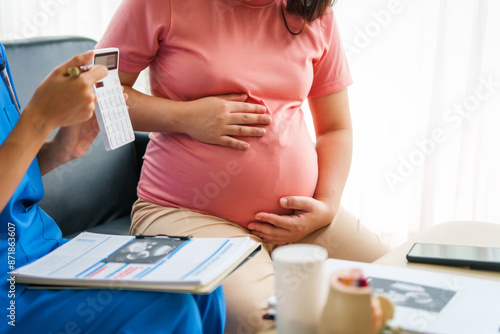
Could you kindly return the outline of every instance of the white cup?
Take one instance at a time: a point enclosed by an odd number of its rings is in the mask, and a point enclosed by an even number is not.
[[[277,312],[276,319],[277,334],[309,334],[318,332],[322,310],[326,301],[328,284],[324,272],[324,264],[327,257],[327,251],[323,247],[307,244],[296,244],[279,247],[271,253],[275,265],[276,281]]]

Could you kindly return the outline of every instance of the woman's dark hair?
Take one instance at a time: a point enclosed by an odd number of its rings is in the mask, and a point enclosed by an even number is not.
[[[282,10],[283,18],[286,26],[290,33],[297,35],[301,33],[305,27],[307,23],[312,21],[322,16],[328,7],[333,5],[336,0],[287,0],[286,11],[290,13],[295,14],[302,18],[305,22],[299,32],[292,32],[289,28],[285,16],[283,9]]]

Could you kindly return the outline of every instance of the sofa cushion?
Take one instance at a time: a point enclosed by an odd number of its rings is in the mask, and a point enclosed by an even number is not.
[[[43,176],[45,195],[39,205],[59,224],[64,236],[81,231],[125,217],[127,221],[127,228],[119,231],[127,233],[130,225],[130,213],[133,202],[137,199],[136,192],[136,186],[138,182],[138,168],[135,156],[135,149],[133,143],[109,152],[104,150],[102,139],[98,136],[86,154],[82,157],[60,167]]]
[[[122,217],[103,224],[98,225],[94,227],[86,229],[84,230],[90,232],[108,234],[115,234],[128,235],[130,227],[130,220],[129,216],[124,216]],[[73,233],[64,235],[67,238],[72,238],[82,232],[78,231]]]

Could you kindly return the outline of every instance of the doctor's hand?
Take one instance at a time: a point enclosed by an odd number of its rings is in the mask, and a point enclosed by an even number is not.
[[[52,145],[54,149],[58,150],[59,158],[65,163],[82,156],[86,153],[90,146],[93,142],[100,130],[96,118],[93,114],[89,120],[72,125],[63,127],[59,129],[53,139],[49,141]],[[124,94],[125,101],[128,98],[127,94]]]
[[[255,215],[255,221],[250,223],[248,227],[252,234],[258,236],[266,242],[272,244],[281,245],[298,241],[302,239],[314,231],[331,223],[336,215],[336,211],[330,205],[325,202],[308,197],[296,196],[285,197],[280,199],[280,204],[283,208],[295,210],[292,215],[279,215],[271,213],[260,212]]]
[[[88,149],[99,131],[94,114],[96,99],[93,84],[106,76],[108,70],[103,66],[93,66],[89,71],[82,73],[76,77],[69,77],[67,68],[83,66],[89,63],[94,54],[92,50],[86,53],[78,55],[53,70],[36,90],[31,100],[23,113],[32,120],[36,130],[50,134],[54,129],[59,128],[55,136],[49,140],[43,145],[38,154],[39,165],[42,175],[65,163],[82,156]]]
[[[188,102],[188,106],[184,121],[181,125],[182,132],[199,141],[210,144],[214,144],[244,150],[250,147],[249,143],[234,137],[258,137],[263,136],[267,131],[262,127],[271,123],[271,116],[265,113],[267,108],[262,105],[245,102],[248,98],[246,94],[229,94],[204,98]]]
[[[90,62],[93,56],[93,50],[89,52],[75,56],[70,60],[54,69],[36,90],[32,98],[26,107],[24,112],[30,114],[30,117],[37,122],[39,130],[50,131],[59,127],[68,126],[80,123],[89,120],[93,115],[96,99],[93,87],[94,83],[106,76],[108,70],[103,66],[94,65],[89,71],[82,73],[77,78],[69,77],[67,68],[83,66]]]

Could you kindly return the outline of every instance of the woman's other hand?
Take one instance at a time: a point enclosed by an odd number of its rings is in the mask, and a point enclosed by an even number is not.
[[[250,223],[248,227],[252,234],[257,235],[266,242],[272,244],[281,245],[298,241],[302,239],[314,231],[331,223],[336,215],[336,211],[330,205],[325,202],[308,197],[298,196],[288,196],[280,199],[280,204],[283,208],[295,210],[292,215],[279,215],[272,213],[260,212],[256,214],[255,221]]]

